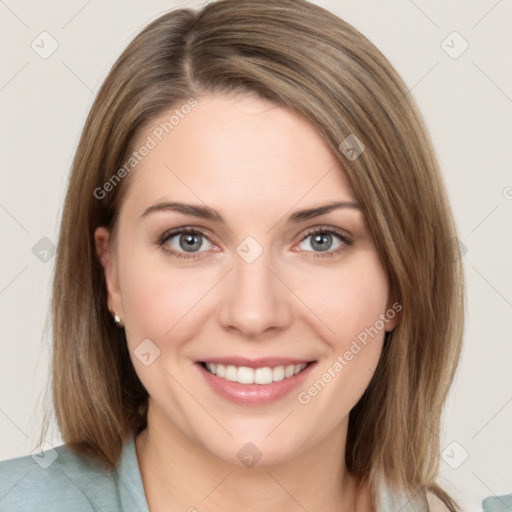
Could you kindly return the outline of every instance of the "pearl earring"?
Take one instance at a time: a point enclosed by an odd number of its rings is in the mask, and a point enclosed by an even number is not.
[[[114,314],[113,318],[116,325],[120,326],[121,322],[121,320],[117,312],[114,307]]]

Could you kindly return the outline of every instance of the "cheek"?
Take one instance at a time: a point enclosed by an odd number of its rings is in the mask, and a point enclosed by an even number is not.
[[[152,339],[161,349],[170,339],[175,347],[193,335],[192,330],[197,323],[191,321],[202,309],[202,299],[215,282],[215,276],[206,269],[199,270],[194,268],[182,269],[174,268],[160,256],[149,254],[147,250],[131,247],[124,250],[124,257],[119,260],[119,276],[128,342],[131,347],[147,338]]]
[[[201,323],[194,320],[201,310],[201,298],[211,286],[208,282],[208,277],[203,274],[173,269],[162,260],[157,261],[146,253],[136,250],[124,252],[125,257],[119,261],[119,274],[124,316],[126,339],[133,365],[139,378],[152,397],[159,397],[162,389],[166,389],[166,396],[160,398],[164,402],[168,400],[174,408],[180,401],[180,391],[169,384],[170,375],[164,371],[171,369],[173,376],[176,369],[181,367],[188,342],[196,336],[198,327]]]
[[[388,301],[388,281],[385,272],[376,256],[373,252],[368,251],[357,258],[342,265],[337,269],[332,269],[327,273],[322,269],[316,269],[303,279],[300,288],[305,302],[314,314],[324,325],[325,339],[337,349],[343,349],[360,334],[376,326],[382,332],[382,321],[379,321],[381,315],[385,314]]]
[[[318,428],[327,428],[342,421],[362,396],[373,376],[381,355],[386,325],[383,321],[381,315],[385,315],[388,302],[388,281],[386,275],[377,258],[369,253],[367,257],[359,259],[356,264],[340,267],[340,272],[331,272],[329,280],[325,280],[325,286],[316,288],[316,293],[310,294],[308,304],[323,322],[323,358],[312,376],[298,394],[297,399],[311,415],[322,417],[322,411],[330,410],[330,423]]]

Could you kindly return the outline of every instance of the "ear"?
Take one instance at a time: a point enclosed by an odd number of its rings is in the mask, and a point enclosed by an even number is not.
[[[107,290],[107,305],[113,317],[114,308],[122,320],[124,315],[120,290],[119,286],[119,282],[117,258],[117,254],[113,247],[113,243],[110,231],[104,227],[98,227],[95,231],[94,235],[95,241],[96,253],[103,268]]]

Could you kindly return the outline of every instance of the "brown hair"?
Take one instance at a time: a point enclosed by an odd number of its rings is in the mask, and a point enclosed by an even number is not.
[[[114,228],[123,192],[131,181],[128,175],[99,200],[96,193],[124,163],[139,133],[165,110],[207,92],[256,94],[308,119],[317,130],[343,166],[369,225],[396,300],[403,306],[397,327],[386,338],[381,359],[369,387],[350,414],[345,460],[350,473],[373,482],[382,474],[393,489],[414,494],[432,491],[452,510],[458,510],[454,501],[435,483],[439,462],[439,433],[442,408],[455,373],[461,347],[463,312],[463,276],[456,243],[456,231],[436,158],[420,114],[404,83],[380,51],[353,27],[326,10],[302,0],[223,0],[211,3],[198,11],[183,9],[171,11],[148,25],[129,45],[117,60],[102,86],[87,118],[73,163],[63,214],[56,260],[51,313],[53,324],[52,394],[56,417],[65,444],[114,468],[127,435],[145,428],[148,394],[137,377],[129,356],[124,331],[115,327],[107,307],[104,274],[95,252],[94,231],[99,226]],[[357,159],[349,159],[339,150],[340,143],[353,134],[366,146]]]

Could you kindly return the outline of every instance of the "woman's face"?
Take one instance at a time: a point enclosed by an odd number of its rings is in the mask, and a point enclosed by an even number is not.
[[[248,96],[209,95],[198,98],[196,106],[169,128],[168,123],[174,108],[157,119],[140,137],[134,148],[151,147],[135,168],[120,209],[117,239],[109,245],[109,232],[104,228],[97,229],[96,242],[107,280],[109,306],[116,309],[125,326],[128,345],[135,370],[150,396],[149,428],[172,432],[221,459],[239,464],[248,457],[261,457],[260,463],[282,462],[346,431],[349,413],[369,384],[380,357],[385,331],[393,329],[395,312],[389,295],[387,278],[362,213],[340,165],[311,124],[273,104]],[[307,364],[300,374],[289,376]],[[338,202],[338,208],[323,208]]]

